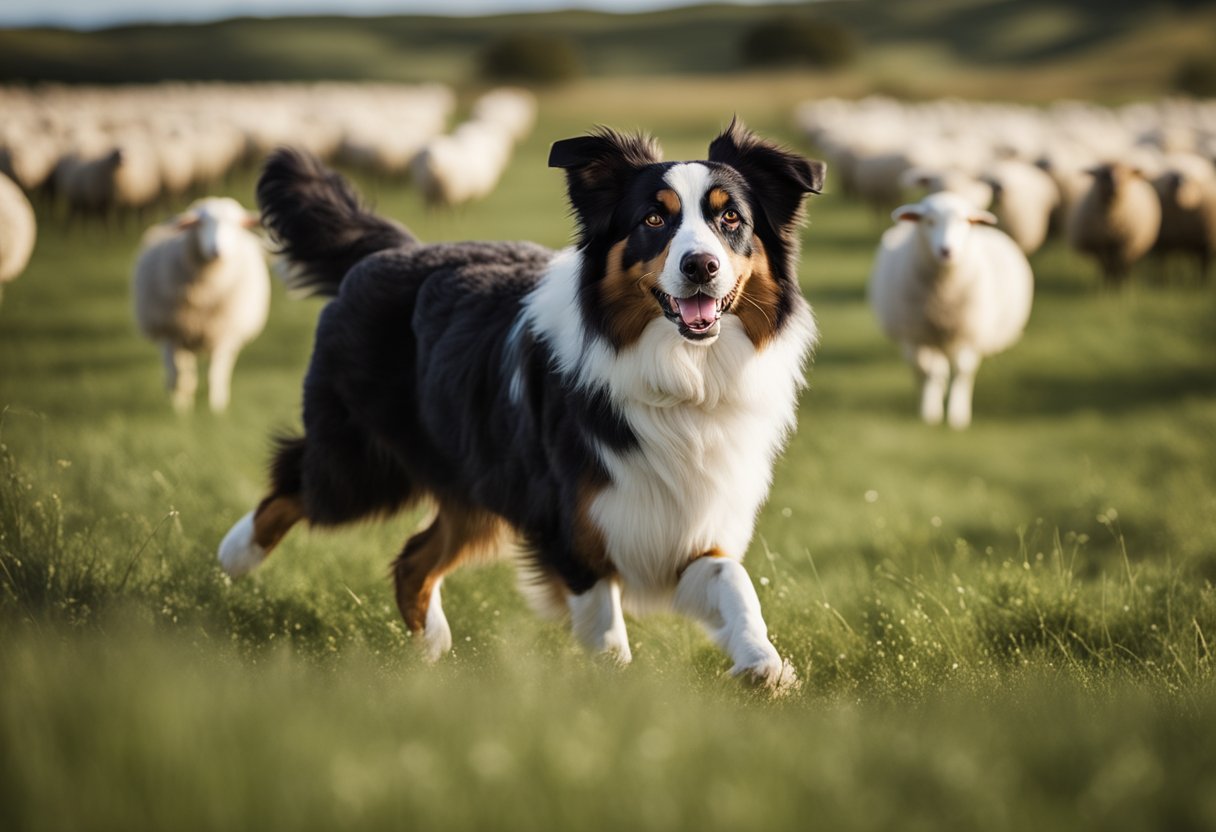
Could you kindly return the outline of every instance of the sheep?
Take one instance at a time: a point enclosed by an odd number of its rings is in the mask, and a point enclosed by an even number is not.
[[[411,174],[430,204],[451,206],[485,197],[493,190],[506,166],[512,149],[511,137],[502,128],[487,122],[469,121],[460,125],[452,134],[436,137],[416,156],[411,165]]]
[[[955,169],[936,169],[924,167],[909,168],[898,180],[904,188],[922,190],[925,195],[942,191],[949,191],[964,197],[976,207],[982,209],[988,209],[993,199],[993,188],[988,182],[981,180]]]
[[[1137,168],[1118,162],[1097,165],[1086,170],[1092,178],[1090,186],[1073,209],[1068,219],[1068,239],[1074,249],[1092,256],[1098,261],[1107,285],[1119,285],[1126,279],[1132,265],[1150,250],[1157,238],[1161,222],[1161,208],[1156,192]]]
[[[1196,257],[1200,279],[1207,281],[1212,258],[1216,251],[1216,168],[1204,158],[1189,154],[1171,154],[1166,161],[1164,170],[1152,182],[1161,203],[1161,223],[1154,250],[1164,257],[1172,253],[1190,254]]]
[[[19,187],[7,177],[0,173],[0,294],[5,283],[13,280],[24,271],[34,248],[36,235],[36,221],[32,206]]]
[[[211,354],[208,372],[209,404],[213,412],[223,412],[229,403],[231,374],[240,349],[262,331],[269,313],[270,283],[261,240],[247,230],[258,225],[258,219],[231,198],[210,197],[195,201],[184,213],[148,230],[144,236],[134,269],[133,292],[135,317],[141,333],[162,346],[167,382],[174,407],[180,412],[192,408],[197,384],[197,356],[202,353]]]
[[[951,428],[964,429],[971,423],[974,380],[982,359],[1007,349],[1019,340],[1029,318],[1033,293],[1033,275],[1026,257],[1009,236],[994,227],[997,217],[956,194],[941,191],[893,211],[894,226],[883,234],[869,283],[870,303],[885,334],[901,345],[904,356],[917,372],[921,385],[921,416],[927,424],[940,424],[944,414]]]
[[[58,151],[53,141],[29,131],[24,131],[15,127],[10,127],[4,136],[0,137],[0,173],[15,181],[25,192],[31,192],[41,187],[51,174],[59,157]]]
[[[73,212],[105,213],[116,207],[143,208],[152,203],[160,193],[161,185],[158,161],[148,144],[139,140],[129,140],[117,145],[113,145],[96,157],[85,157],[74,154],[64,158],[56,172],[57,187]]]
[[[536,118],[537,105],[535,96],[529,91],[517,88],[503,87],[491,91],[483,95],[471,106],[471,120],[490,122],[499,125],[510,135],[513,142],[517,142],[525,138],[531,130]]]
[[[1002,228],[1028,256],[1041,248],[1046,238],[1052,214],[1060,200],[1060,193],[1053,179],[1039,167],[1019,160],[1007,159],[994,163],[980,178],[992,188],[992,209]]]

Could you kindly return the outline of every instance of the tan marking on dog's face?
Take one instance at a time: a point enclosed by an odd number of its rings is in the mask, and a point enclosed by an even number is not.
[[[780,288],[772,273],[765,248],[759,238],[755,237],[753,241],[753,251],[749,257],[738,254],[728,249],[736,273],[740,275],[737,294],[729,310],[739,317],[749,338],[757,349],[762,349],[776,334],[777,311],[780,298]]]
[[[731,198],[728,192],[721,188],[712,188],[707,195],[707,202],[714,215],[721,213],[729,202]]]
[[[657,192],[656,199],[664,208],[669,216],[679,213],[681,209],[681,202],[675,191],[670,189],[662,189]]]
[[[628,240],[622,240],[611,248],[606,259],[605,273],[597,288],[604,308],[609,339],[617,349],[622,349],[637,341],[648,324],[656,318],[663,315],[652,290],[658,286],[658,277],[663,268],[669,250],[666,246],[658,256],[623,267],[621,263]]]

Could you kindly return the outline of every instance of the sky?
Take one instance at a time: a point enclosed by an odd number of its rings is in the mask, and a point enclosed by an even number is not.
[[[588,8],[623,12],[647,10],[689,4],[695,0],[243,0],[118,0],[0,0],[0,27],[50,25],[87,29],[132,22],[173,22],[214,20],[243,15],[264,16],[328,13],[360,15],[391,14],[436,14],[469,15],[568,8]],[[761,0],[731,0],[753,5]]]

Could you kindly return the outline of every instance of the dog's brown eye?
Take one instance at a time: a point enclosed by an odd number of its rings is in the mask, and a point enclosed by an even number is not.
[[[733,209],[729,209],[722,214],[722,221],[727,228],[732,230],[738,227],[741,221],[739,213]]]
[[[665,223],[663,218],[658,213],[652,212],[645,217],[644,222],[649,228],[661,228]]]

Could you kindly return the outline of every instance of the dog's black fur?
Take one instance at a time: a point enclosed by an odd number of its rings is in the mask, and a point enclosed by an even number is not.
[[[603,552],[588,551],[585,496],[609,481],[595,450],[596,445],[624,452],[639,442],[606,391],[561,376],[549,347],[522,326],[512,334],[526,296],[538,285],[555,252],[530,243],[422,244],[402,227],[370,212],[344,180],[304,153],[283,149],[269,159],[256,189],[264,223],[296,270],[292,283],[308,292],[334,298],[321,313],[311,362],[304,384],[304,437],[281,439],[271,468],[272,490],[262,507],[285,497],[313,524],[332,525],[396,511],[428,495],[450,509],[495,514],[518,532],[544,574],[580,595],[613,570]],[[629,195],[652,191],[666,169],[649,140],[604,132],[555,144],[549,163],[566,170],[572,206],[577,217],[583,269],[580,293],[588,327],[607,328],[590,301],[607,251],[637,219],[639,201]],[[746,223],[763,245],[779,292],[776,320],[766,322],[778,331],[798,291],[795,273],[802,196],[821,189],[823,168],[759,140],[734,123],[711,145],[709,167],[738,202]],[[750,255],[751,233],[735,250]]]
[[[343,180],[300,152],[280,149],[268,162],[257,189],[263,220],[293,262],[306,266],[302,287],[334,298],[321,313],[312,360],[304,384],[305,438],[282,440],[272,468],[274,493],[300,496],[307,519],[317,525],[333,525],[399,509],[428,493],[446,503],[488,509],[522,532],[541,563],[576,593],[587,590],[602,575],[582,558],[571,557],[575,505],[581,483],[606,479],[588,444],[593,440],[623,450],[637,441],[605,395],[580,391],[559,376],[544,345],[526,337],[518,352],[526,394],[518,405],[508,405],[503,351],[524,295],[535,286],[554,252],[530,243],[419,244],[407,232],[365,210]]]

